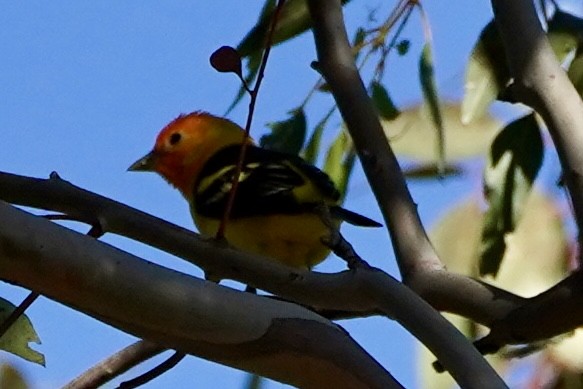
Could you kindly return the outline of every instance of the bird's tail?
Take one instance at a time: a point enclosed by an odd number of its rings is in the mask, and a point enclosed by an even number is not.
[[[357,226],[368,227],[381,227],[383,225],[369,218],[352,211],[343,208],[338,206],[334,206],[330,208],[331,216],[335,218],[341,219],[349,223]]]

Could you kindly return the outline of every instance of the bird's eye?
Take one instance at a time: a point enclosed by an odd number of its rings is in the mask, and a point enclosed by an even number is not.
[[[169,141],[170,145],[176,145],[181,139],[181,134],[176,132],[176,133],[171,134]]]

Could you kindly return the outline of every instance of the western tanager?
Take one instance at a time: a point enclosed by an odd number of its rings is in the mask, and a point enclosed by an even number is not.
[[[317,205],[326,204],[334,221],[338,226],[342,220],[361,226],[381,226],[377,222],[338,206],[340,195],[330,178],[319,169],[308,164],[299,157],[258,147],[249,139],[234,203],[225,232],[225,239],[236,248],[270,257],[290,266],[309,269],[326,258],[330,250],[320,241],[329,232],[316,209]],[[159,174],[180,191],[188,202],[194,222],[203,235],[212,236],[217,232],[228,198],[244,138],[244,131],[232,121],[202,112],[195,112],[187,115],[181,115],[161,130],[152,151],[129,167],[129,171],[151,171]]]

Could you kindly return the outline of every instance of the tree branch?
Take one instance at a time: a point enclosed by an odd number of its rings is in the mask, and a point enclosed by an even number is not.
[[[437,270],[444,267],[437,256],[425,232],[397,161],[379,121],[377,112],[371,102],[354,61],[354,57],[346,33],[339,1],[308,1],[314,25],[313,30],[318,54],[319,68],[330,87],[344,121],[347,126],[361,161],[365,173],[382,212],[392,240],[402,277],[405,280],[420,267]]]
[[[305,272],[287,267],[268,259],[237,251],[212,240],[203,239],[190,231],[112,200],[77,187],[59,178],[37,179],[0,172],[0,199],[16,204],[64,213],[85,220],[98,220],[104,232],[118,234],[173,254],[221,277],[233,279],[319,310],[335,310],[353,312],[355,316],[378,311],[370,296],[363,292],[355,282],[355,272],[343,272],[336,274],[323,274],[315,272]],[[431,294],[439,309],[462,315],[486,325],[503,317],[524,300],[512,294],[488,285],[479,283],[469,278],[441,271],[432,276],[434,272],[428,272],[428,279],[434,277],[431,284],[420,284],[423,294]],[[388,316],[395,316],[395,311]]]
[[[77,389],[96,388],[101,386],[139,364],[161,353],[167,349],[157,344],[144,340],[140,340],[123,349],[100,362],[64,386],[62,389]]]
[[[437,309],[460,314],[486,325],[502,317],[512,309],[520,305],[525,300],[512,294],[476,280],[447,272],[440,261],[425,232],[397,161],[392,151],[355,65],[344,27],[341,12],[337,10],[334,1],[309,2],[314,22],[314,30],[321,70],[329,85],[353,140],[369,182],[377,199],[390,233],[403,282]]]
[[[44,295],[134,335],[174,349],[300,387],[321,387],[323,383],[341,388],[362,387],[401,387],[390,375],[340,328],[322,317],[296,305],[236,291],[149,263],[106,244],[0,202],[0,279],[33,289]]]
[[[458,360],[473,360],[478,356],[462,336],[435,311],[407,288],[391,277],[377,269],[358,269],[335,274],[323,274],[315,272],[302,272],[284,266],[268,259],[237,251],[216,242],[199,238],[196,234],[121,204],[76,187],[60,179],[39,180],[0,172],[0,197],[19,204],[82,216],[90,220],[99,220],[104,232],[114,232],[145,243],[181,257],[222,278],[231,278],[257,287],[283,297],[317,309],[351,311],[359,315],[370,312],[379,312],[398,321],[423,343],[431,349],[447,369],[454,368]],[[484,362],[469,379],[479,383],[475,378],[480,371],[487,377],[493,373]],[[1,223],[12,229],[12,224],[0,216]],[[6,275],[0,271],[0,278],[5,278],[14,273],[10,270]],[[465,368],[461,374],[470,374]]]

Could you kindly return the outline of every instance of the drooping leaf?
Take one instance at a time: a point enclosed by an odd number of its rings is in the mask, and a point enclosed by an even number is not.
[[[328,112],[320,121],[316,126],[307,144],[302,153],[302,157],[310,164],[315,165],[317,158],[319,154],[320,146],[322,135],[328,121],[332,115],[335,110],[335,106],[328,111]]]
[[[262,147],[287,153],[297,155],[302,148],[305,141],[306,133],[306,118],[303,109],[295,109],[290,112],[291,116],[286,120],[268,124],[271,130],[270,134],[262,136],[260,140],[260,144]]]
[[[466,70],[464,87],[465,91],[462,102],[461,117],[462,123],[467,124],[480,117],[486,112],[489,106],[497,97],[499,93],[506,85],[510,81],[510,76],[506,61],[505,51],[494,20],[492,20],[483,29],[471,53]]]
[[[431,118],[437,133],[437,157],[436,159],[439,173],[442,174],[445,172],[445,137],[441,107],[436,86],[431,46],[428,41],[423,48],[419,63],[419,70],[420,78],[424,99],[429,109]]]
[[[0,339],[0,349],[4,350],[31,362],[44,366],[45,364],[45,359],[43,354],[29,347],[30,342],[41,344],[40,339],[35,331],[29,318],[25,315],[21,315]],[[0,297],[0,322],[4,321],[16,307],[10,302]]]
[[[392,120],[396,118],[401,112],[395,106],[386,89],[383,85],[376,81],[372,81],[370,85],[371,97],[374,104],[381,118],[387,120]]]
[[[311,27],[311,19],[306,0],[288,0],[282,7],[273,36],[272,45],[277,45],[299,35],[307,30]],[[249,31],[238,45],[237,48],[242,57],[246,57],[258,51],[262,51],[264,47],[275,5],[275,0],[267,0],[265,3],[259,18],[254,27]],[[342,5],[346,4],[349,0],[342,0]]]
[[[492,145],[488,163],[484,175],[485,196],[489,206],[485,215],[480,252],[480,275],[496,275],[500,266],[506,247],[506,234],[513,231],[522,214],[524,204],[542,164],[544,148],[542,138],[538,124],[533,114],[529,114],[507,125],[496,138]]]
[[[351,174],[353,169],[356,156],[352,143],[352,141],[346,131],[342,130],[329,148],[327,152],[323,169],[331,178],[340,192],[343,199],[345,196]]]
[[[237,51],[242,58],[248,58],[247,65],[247,73],[245,77],[245,82],[250,86],[257,75],[261,61],[263,49],[264,50],[272,18],[276,5],[276,0],[266,0],[256,23],[236,47]],[[287,0],[281,9],[271,42],[273,47],[292,38],[308,30],[311,26],[311,19],[306,0]],[[245,89],[241,87],[226,112],[227,115],[241,100],[245,93]],[[342,0],[343,6],[351,0]]]

